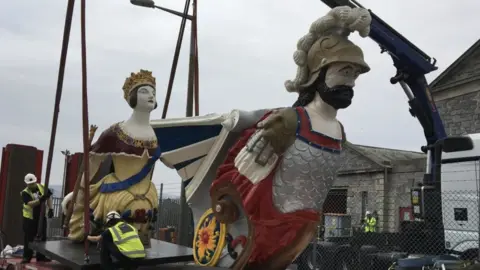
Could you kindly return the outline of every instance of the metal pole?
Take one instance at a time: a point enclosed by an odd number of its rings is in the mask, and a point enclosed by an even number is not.
[[[185,13],[181,13],[170,9],[164,8],[160,6],[155,6],[155,8],[156,8],[163,11],[167,12],[171,14],[179,16],[183,18],[184,17],[190,20],[192,19],[192,16],[189,15]]]
[[[199,116],[199,70],[198,49],[198,34],[197,23],[198,19],[197,12],[198,1],[194,0],[193,3],[193,16],[191,21],[192,23],[192,30],[194,34],[194,80],[195,112],[195,116]]]
[[[62,184],[61,194],[61,198],[64,198],[65,196],[65,189],[67,181],[67,171],[69,162],[71,157],[70,152],[67,148],[65,151],[61,151],[61,153],[65,156],[64,165],[64,170]],[[65,213],[62,212],[62,207],[58,207],[58,213],[62,218],[61,220],[62,224],[64,224],[65,220]],[[64,226],[62,226],[63,230],[62,234],[63,233],[64,235],[66,232]]]
[[[163,183],[161,183],[160,188],[158,205],[157,218],[155,225],[155,229],[156,231],[155,236],[156,234],[156,239],[159,239],[159,233],[161,218],[162,215],[161,214],[162,205],[163,195]]]
[[[167,88],[167,91],[163,108],[162,117],[162,119],[165,119],[167,114],[170,99],[176,72],[178,61],[179,56],[183,39],[184,32],[187,18],[186,17],[182,17],[182,19],[176,46],[172,63],[171,71],[169,81]],[[188,14],[188,12],[190,4],[190,0],[186,0],[184,10],[184,14]]]
[[[188,79],[187,99],[186,108],[186,116],[189,117],[193,116],[193,104],[194,106],[193,99],[194,94],[195,66],[195,42],[194,27],[191,27],[190,48],[189,66]],[[195,0],[192,1],[195,2]]]
[[[87,81],[86,37],[86,0],[81,0],[80,15],[81,23],[81,45],[82,67],[82,112],[83,154],[84,176],[84,234],[87,235],[90,233],[90,218],[89,205],[90,201],[89,186],[89,182],[90,178],[89,173],[89,154],[90,146],[89,137],[88,104]],[[84,260],[87,264],[90,262],[89,253],[89,242],[85,237],[84,244]]]
[[[312,248],[312,259],[311,264],[312,262],[313,269],[318,269],[317,255],[318,243],[318,237],[319,225],[317,228],[317,235],[314,236]]]
[[[181,184],[180,205],[180,217],[178,237],[178,242],[180,245],[187,246],[189,245],[189,227],[190,222],[189,207],[186,202],[185,185],[183,179]],[[190,52],[188,82],[187,96],[186,111],[186,116],[189,117],[193,116],[193,107],[194,103],[193,99],[194,93],[194,87],[195,65],[195,29],[192,24],[191,30],[190,45]],[[195,0],[193,0],[193,6],[195,6]]]
[[[63,87],[64,76],[70,35],[74,6],[75,0],[69,0],[67,6],[62,45],[60,62],[58,75],[56,92],[54,109],[53,116],[49,149],[47,160],[46,170],[45,177],[45,183],[44,185],[46,190],[48,189],[50,177],[56,133],[58,121],[58,117]],[[43,229],[46,224],[44,224],[44,219],[40,218],[37,232],[37,236],[43,235]],[[41,203],[40,208],[40,217],[43,217],[45,214],[45,205]],[[40,239],[43,237],[39,237]]]
[[[479,161],[475,161],[475,176],[477,187],[477,210],[480,209],[480,188],[479,190],[480,184],[479,172],[480,166]],[[480,248],[477,252],[477,260],[480,260]],[[478,222],[478,224],[477,228],[480,233],[480,222]],[[478,240],[480,244],[480,234],[478,234],[477,239]]]
[[[155,8],[169,13],[175,15],[182,17],[182,19],[176,46],[170,74],[169,82],[167,87],[167,91],[164,103],[162,115],[162,119],[166,118],[167,113],[170,99],[176,72],[177,65],[183,38],[184,31],[187,19],[192,21],[192,16],[188,15],[188,12],[190,4],[190,0],[186,0],[183,13],[182,13],[169,9],[158,6],[156,6],[154,0],[130,0],[131,4],[142,7]]]
[[[178,12],[163,8],[155,5],[154,1],[150,0],[131,0],[132,4],[139,6],[154,8],[166,11],[172,14],[182,16],[182,20],[180,28],[173,60],[172,65],[169,82],[162,114],[162,119],[166,118],[174,80],[177,65],[183,38],[186,21],[188,19],[192,20],[190,47],[190,57],[187,95],[186,114],[187,118],[193,116],[194,94],[194,85],[196,81],[198,86],[198,78],[195,80],[195,61],[198,61],[195,56],[198,50],[196,48],[196,24],[195,17],[188,15],[190,0],[186,0],[183,14],[178,14]],[[189,235],[190,213],[188,206],[186,202],[185,186],[182,180],[181,186],[180,207],[180,218],[178,232],[179,237],[178,240],[179,244],[187,246],[189,241],[188,236]],[[198,103],[196,114],[198,115]],[[196,15],[196,10],[194,10],[194,11]]]
[[[65,192],[66,180],[68,164],[70,162],[71,154],[70,156],[70,152],[67,148],[65,151],[61,151],[61,153],[65,156],[64,165],[63,181],[61,193],[62,199],[65,195]]]

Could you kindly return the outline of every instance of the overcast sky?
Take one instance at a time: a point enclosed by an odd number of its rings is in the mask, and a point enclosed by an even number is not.
[[[297,95],[287,93],[283,85],[285,80],[294,78],[296,70],[292,57],[298,39],[306,34],[311,23],[330,9],[319,0],[199,0],[198,22],[200,75],[200,114],[228,112],[235,108],[246,110],[292,105]],[[0,1],[0,116],[1,122],[0,145],[11,143],[30,145],[45,150],[44,161],[47,156],[65,13],[67,1],[17,1]],[[87,42],[89,109],[90,123],[99,125],[99,132],[115,122],[127,119],[131,111],[123,98],[122,87],[125,77],[141,68],[151,70],[157,78],[158,109],[152,113],[152,119],[161,118],[161,110],[181,18],[160,11],[132,6],[128,0],[87,1]],[[413,150],[417,150],[425,142],[419,124],[408,112],[407,100],[401,88],[390,84],[389,79],[395,72],[388,54],[381,54],[378,46],[370,39],[360,39],[356,33],[352,38],[363,50],[372,70],[358,80],[352,106],[340,113],[339,118],[343,123],[350,141],[359,144]],[[370,9],[428,54],[438,59],[439,71],[427,76],[430,82],[479,38],[477,32],[465,30],[480,24],[480,2],[476,0],[462,0],[462,6],[452,1],[425,0],[421,1],[387,0],[362,0],[361,4]],[[67,148],[74,152],[82,150],[81,123],[81,73],[79,0],[77,0],[71,36],[51,179],[53,184],[62,184],[63,160],[60,150]],[[183,48],[168,114],[168,118],[184,116],[187,79],[189,25],[187,25]],[[162,168],[155,171],[154,180],[156,184],[165,182],[165,192],[178,193],[179,179],[175,172]],[[181,11],[185,2],[176,0],[162,0],[156,4]]]

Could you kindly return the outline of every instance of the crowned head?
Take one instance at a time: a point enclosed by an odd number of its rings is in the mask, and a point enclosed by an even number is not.
[[[124,98],[132,109],[136,110],[149,112],[153,110],[157,107],[156,96],[156,79],[152,75],[152,71],[141,70],[137,73],[131,72],[130,77],[126,78],[123,88],[124,94]]]

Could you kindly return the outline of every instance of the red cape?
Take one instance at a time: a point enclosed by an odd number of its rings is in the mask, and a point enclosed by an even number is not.
[[[273,201],[273,177],[276,171],[275,169],[263,180],[255,185],[244,176],[240,174],[234,164],[235,158],[256,130],[255,126],[244,131],[241,137],[237,142],[230,150],[225,161],[218,169],[216,180],[212,183],[212,187],[220,183],[228,181],[235,185],[242,199],[245,212],[255,229],[254,244],[253,250],[248,263],[262,263],[270,258],[292,243],[295,239],[298,231],[308,224],[319,221],[320,217],[318,212],[313,210],[303,210],[290,213],[282,213],[275,208]],[[279,157],[276,167],[281,161],[283,157]],[[261,120],[265,119],[269,114],[266,114]]]

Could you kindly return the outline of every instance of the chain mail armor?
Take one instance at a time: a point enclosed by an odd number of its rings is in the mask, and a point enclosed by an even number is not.
[[[273,197],[274,203],[278,210],[285,213],[306,209],[321,210],[328,192],[332,186],[336,175],[343,163],[342,160],[340,141],[329,137],[311,130],[307,112],[302,108],[296,108],[299,115],[299,120],[296,138],[295,142],[286,150],[274,175],[273,184]],[[320,139],[320,141],[329,141],[331,145],[326,145],[316,140],[309,140],[309,138]],[[335,144],[339,147],[330,147]]]
[[[339,153],[335,153],[320,149],[301,140],[297,139],[294,144],[289,147],[285,153],[281,162],[274,176],[273,193],[275,206],[282,212],[286,213],[304,209],[310,209],[321,210],[325,199],[329,190],[332,186],[337,172],[342,162]]]

